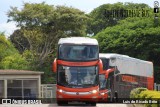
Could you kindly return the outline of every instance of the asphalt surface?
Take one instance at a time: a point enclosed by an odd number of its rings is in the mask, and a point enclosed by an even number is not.
[[[15,104],[17,105],[13,104],[2,104],[4,105],[0,105],[0,107],[83,107],[86,105],[76,106],[77,105],[72,106],[74,105],[62,106],[57,106],[57,104],[29,104],[21,105]],[[135,107],[133,104],[97,104],[96,107]],[[88,107],[94,107],[96,106],[85,106]],[[140,106],[138,107],[142,107],[144,106]]]

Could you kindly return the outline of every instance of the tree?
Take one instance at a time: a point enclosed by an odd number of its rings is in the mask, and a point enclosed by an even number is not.
[[[24,57],[23,57],[19,54],[12,54],[14,55],[6,56],[5,59],[4,57],[0,63],[0,68],[3,69],[21,69],[25,70],[29,69],[29,65],[28,67],[29,64]]]
[[[43,75],[42,82],[45,83],[51,83],[55,82],[55,76],[56,75],[51,72],[51,65],[57,52],[57,47],[58,41],[60,38],[73,36],[84,36],[86,35],[86,31],[87,21],[89,19],[87,15],[83,12],[77,9],[71,7],[61,6],[56,6],[45,4],[44,2],[38,4],[34,3],[30,4],[31,3],[24,3],[24,7],[20,10],[19,11],[16,7],[12,7],[8,12],[8,18],[9,16],[8,22],[13,21],[17,23],[17,25],[20,29],[16,31],[12,34],[10,38],[12,42],[15,46],[22,54],[25,59],[29,62],[31,70],[36,70],[45,71],[45,74]]]
[[[17,50],[21,53],[22,53],[26,50],[29,50],[29,43],[27,39],[24,35],[22,31],[19,29],[17,30],[16,30],[12,33],[14,34],[11,34],[9,38],[10,40],[14,45]]]
[[[9,42],[11,41],[8,41],[5,37],[4,33],[0,33],[0,61],[5,57],[9,55],[13,54],[17,52],[13,45]]]
[[[117,16],[115,15],[114,17],[113,12],[114,14],[117,10],[120,11],[132,10],[141,9],[149,9],[150,7],[146,4],[140,3],[142,4],[135,3],[131,3],[127,2],[125,3],[117,2],[119,3],[109,4],[104,4],[96,8],[92,11],[90,12],[92,13],[89,13],[90,18],[91,18],[88,23],[87,33],[95,35],[99,32],[103,30],[107,27],[110,27],[115,25],[119,23],[117,22],[126,18],[125,16]],[[122,13],[120,14],[119,12],[119,15],[122,15]]]
[[[0,69],[29,69],[28,64],[29,64],[24,57],[22,57],[14,47],[10,41],[6,39],[4,34],[2,33],[0,33]]]
[[[112,27],[108,27],[103,31],[98,33],[95,37],[99,42],[100,48],[100,52],[105,53],[116,53],[128,55],[132,57],[138,58],[144,60],[152,61],[155,67],[155,82],[160,83],[159,79],[160,77],[158,76],[156,76],[160,74],[159,68],[160,69],[159,64],[160,66],[160,55],[159,57],[160,51],[160,46],[159,42],[160,34],[160,23],[159,26],[155,26],[154,19],[151,17],[146,18],[142,18],[136,17],[138,18],[128,18],[120,21],[117,25]]]
[[[85,36],[86,29],[86,25],[88,18],[83,12],[77,9],[70,7],[60,6],[56,6],[48,5],[43,2],[44,3],[34,4],[24,3],[24,6],[22,10],[18,10],[16,7],[12,7],[10,11],[8,13],[9,21],[13,21],[17,22],[17,26],[20,27],[20,32],[23,33],[19,35],[15,30],[14,34],[11,36],[13,44],[14,43],[16,43],[17,47],[22,47],[19,45],[21,45],[27,49],[28,49],[33,53],[34,53],[38,67],[41,67],[44,63],[47,58],[48,57],[54,54],[56,54],[57,42],[59,38],[71,36]],[[24,38],[23,39],[23,40],[20,39]]]

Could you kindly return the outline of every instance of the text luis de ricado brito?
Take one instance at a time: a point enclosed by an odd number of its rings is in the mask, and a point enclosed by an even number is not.
[[[125,17],[123,18],[128,17],[149,17],[149,10],[144,9],[140,9],[130,10],[132,9],[126,10],[109,10],[105,9],[104,12],[104,16],[107,18],[119,18],[117,17],[121,18]]]

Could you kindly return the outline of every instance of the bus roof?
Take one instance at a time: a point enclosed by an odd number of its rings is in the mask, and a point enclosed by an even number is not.
[[[66,38],[61,38],[58,43],[59,44],[66,44],[64,43],[69,44],[81,44],[94,45],[98,45],[98,41],[95,39],[87,37],[68,37]]]
[[[119,57],[130,57],[128,55],[124,55],[115,53],[100,53],[99,55],[100,57],[111,58],[116,57],[114,58]]]
[[[101,58],[105,58],[110,59],[114,58],[117,60],[113,61],[110,61],[110,65],[112,66],[116,66],[116,67],[118,70],[120,74],[127,74],[140,76],[149,77],[153,77],[153,63],[149,61],[141,60],[136,58],[130,57],[126,55],[116,54],[104,53],[103,53],[99,54],[100,59]]]
[[[114,53],[101,53],[100,52],[99,57],[104,57],[109,59],[110,58],[120,58],[132,61],[140,62],[151,63],[152,63],[152,62],[139,59],[131,57],[127,56],[129,55],[125,55]]]

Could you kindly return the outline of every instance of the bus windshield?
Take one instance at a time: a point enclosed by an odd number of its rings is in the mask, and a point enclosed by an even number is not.
[[[99,76],[99,80],[100,84],[99,82],[100,87],[100,91],[102,89],[106,89],[106,81],[107,83],[105,76],[105,74],[100,74]]]
[[[97,60],[98,58],[99,53],[98,48],[98,46],[96,45],[75,45],[63,44],[59,46],[59,48],[58,59],[72,61],[84,61]]]
[[[98,85],[98,70],[97,66],[81,67],[73,67],[63,66],[59,66],[58,69],[58,81],[57,83],[64,86],[69,87],[76,87],[74,88],[78,87],[76,88],[81,87],[89,87]]]

